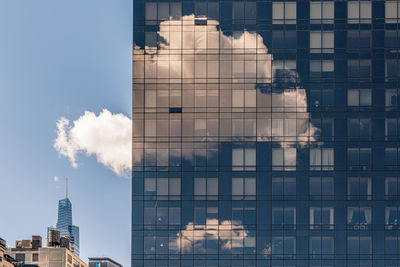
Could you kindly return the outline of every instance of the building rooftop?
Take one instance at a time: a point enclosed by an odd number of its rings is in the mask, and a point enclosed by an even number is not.
[[[121,264],[107,257],[90,257],[88,258],[90,263],[90,261],[108,261],[113,263],[121,267],[124,267]]]

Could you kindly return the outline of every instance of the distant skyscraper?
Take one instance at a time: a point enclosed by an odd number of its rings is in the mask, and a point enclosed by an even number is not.
[[[72,224],[72,204],[68,198],[68,180],[67,178],[66,188],[66,192],[65,199],[59,200],[58,213],[58,218],[56,228],[60,233],[61,236],[67,236],[70,240],[70,250],[77,256],[79,256],[79,227]]]
[[[72,223],[72,205],[70,201],[67,197],[64,199],[59,200],[58,211],[58,218],[56,227],[61,233],[61,235],[68,235],[68,226],[73,224]]]
[[[68,228],[68,230],[70,234],[70,249],[75,255],[79,256],[79,227],[74,225],[69,225]]]

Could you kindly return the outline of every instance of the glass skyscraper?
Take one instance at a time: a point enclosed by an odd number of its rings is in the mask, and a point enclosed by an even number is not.
[[[79,227],[72,224],[72,204],[68,197],[67,190],[66,186],[66,195],[65,199],[59,200],[58,209],[58,218],[56,228],[60,233],[60,237],[65,236],[69,239],[70,243],[70,249],[75,255],[79,257]],[[48,230],[49,233],[49,227]]]
[[[247,1],[211,0],[191,1],[133,0],[133,91],[132,266],[282,266],[345,267],[400,266],[400,83],[400,3],[396,1],[273,1],[269,0]]]
[[[58,207],[58,218],[57,222],[56,227],[60,232],[61,236],[69,234],[68,227],[70,225],[72,225],[72,204],[68,198],[63,199],[59,200]]]

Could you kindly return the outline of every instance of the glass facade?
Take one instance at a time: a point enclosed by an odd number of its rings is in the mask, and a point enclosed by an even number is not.
[[[67,198],[59,200],[58,211],[58,218],[56,228],[60,233],[60,237],[65,236],[69,238],[70,242],[70,249],[75,255],[79,257],[79,227],[72,225],[72,204],[69,199],[70,198]]]
[[[63,199],[59,200],[58,209],[58,218],[56,226],[57,230],[60,231],[60,235],[63,236],[63,235],[67,236],[67,233],[69,237],[68,229],[68,225],[72,225],[72,204],[68,198]]]
[[[400,266],[400,105],[400,29],[400,3],[396,1],[273,1],[269,0],[247,1],[214,0],[180,1],[134,0],[133,33],[133,89],[132,266],[313,266],[366,266]]]

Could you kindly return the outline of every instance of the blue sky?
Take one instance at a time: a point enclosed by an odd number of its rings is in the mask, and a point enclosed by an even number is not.
[[[83,116],[85,111],[93,112],[97,115],[104,109],[130,117],[131,111],[131,0],[79,0],[65,1],[43,0],[28,1],[18,0],[0,0],[0,160],[1,164],[0,183],[3,208],[0,223],[0,237],[5,238],[9,246],[13,246],[16,239],[27,239],[36,234],[46,237],[46,227],[56,223],[58,200],[64,197],[65,177],[69,177],[70,184],[69,195],[73,205],[73,222],[80,227],[81,258],[86,261],[89,256],[109,256],[125,266],[130,266],[130,180],[119,176],[98,162],[96,156],[86,156],[82,151],[76,154],[77,168],[73,168],[67,157],[60,156],[53,146],[57,133],[56,123],[62,116],[72,122]],[[59,182],[54,182],[54,175],[60,178]]]

